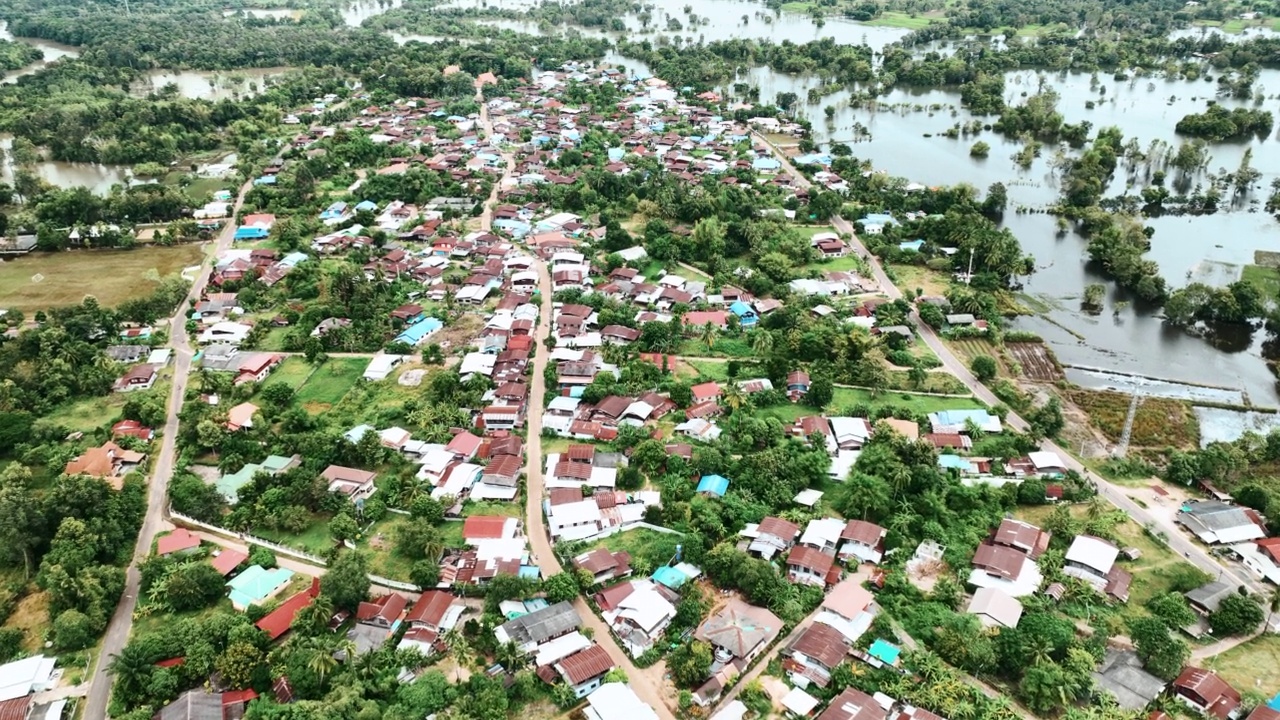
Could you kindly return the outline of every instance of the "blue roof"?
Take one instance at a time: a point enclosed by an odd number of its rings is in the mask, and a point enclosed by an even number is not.
[[[259,565],[252,565],[226,584],[231,588],[230,597],[235,605],[245,606],[262,602],[275,590],[289,581],[294,575],[293,571],[282,568],[267,570]]]
[[[924,244],[924,240],[920,239],[910,241],[904,241],[899,243],[899,249],[904,250],[920,251]]]
[[[257,178],[253,182],[254,185],[273,185],[277,183],[278,179],[276,175],[269,175]]]
[[[443,323],[436,318],[431,317],[409,326],[396,337],[395,342],[401,342],[413,345],[420,343],[426,337],[443,327]]]
[[[814,164],[828,166],[832,164],[832,159],[830,155],[817,153],[811,153],[796,157],[794,161],[798,164]]]
[[[680,588],[688,579],[686,575],[675,568],[670,566],[663,566],[655,571],[651,577],[653,581],[663,585],[674,590]]]
[[[266,239],[269,235],[268,229],[256,227],[238,227],[234,235],[234,240]]]
[[[622,160],[626,153],[626,149],[618,147],[619,148],[612,148],[608,149],[607,153],[609,160],[616,162]]]
[[[1280,711],[1280,691],[1267,703],[1267,707],[1273,710]]]
[[[740,317],[750,314],[755,315],[754,309],[746,303],[741,301],[736,301],[729,306],[729,310]]]
[[[526,610],[531,613],[549,607],[549,604],[547,600],[543,598],[535,598],[523,601]]]
[[[377,204],[372,201],[366,200],[359,203],[355,206],[355,210],[360,211],[366,211],[364,210],[372,211],[377,209]]]
[[[282,266],[293,267],[309,259],[309,256],[305,253],[296,251],[287,255],[279,261]]]
[[[776,159],[769,157],[759,157],[752,161],[752,168],[758,170],[775,170],[781,168],[781,163]]]
[[[722,497],[727,491],[730,481],[726,478],[720,475],[707,475],[702,477],[695,491],[699,493],[708,492]]]
[[[990,419],[991,415],[985,410],[979,409],[956,409],[939,411],[935,415],[937,420],[940,425],[954,426],[965,425],[967,421],[971,419],[976,423],[981,424]]]
[[[938,466],[944,469],[969,470],[971,466],[970,461],[957,455],[948,454],[938,455]]]
[[[859,220],[865,224],[870,224],[893,225],[898,224],[897,220],[890,214],[884,213],[869,213]]]
[[[894,665],[898,660],[901,650],[896,646],[882,639],[876,639],[868,649],[868,653],[873,657],[889,665]]]
[[[354,427],[345,433],[344,434],[344,438],[353,443],[358,443],[368,431],[376,431],[376,428],[367,424],[361,424]]]

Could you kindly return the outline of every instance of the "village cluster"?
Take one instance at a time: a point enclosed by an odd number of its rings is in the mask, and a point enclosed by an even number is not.
[[[435,372],[456,372],[461,383],[483,378],[483,404],[468,409],[471,426],[453,428],[448,442],[426,442],[402,427],[363,423],[341,428],[345,441],[357,446],[372,432],[380,445],[416,468],[413,477],[462,529],[462,545],[443,549],[438,586],[412,589],[378,581],[373,598],[331,621],[363,654],[391,642],[429,654],[445,652],[444,638],[479,607],[457,590],[507,575],[540,579],[559,566],[550,548],[561,543],[592,544],[565,568],[592,577],[591,604],[531,598],[504,602],[495,640],[516,645],[546,683],[569,685],[590,720],[672,717],[650,700],[658,687],[630,662],[665,642],[685,585],[709,583],[702,570],[677,555],[650,573],[634,573],[629,553],[609,550],[599,541],[642,527],[662,495],[653,489],[619,490],[618,479],[631,460],[607,445],[627,428],[640,428],[662,441],[668,455],[692,460],[697,447],[721,437],[726,395],[776,391],[801,404],[813,385],[806,369],[796,366],[779,389],[763,376],[696,383],[684,407],[655,388],[587,400],[585,391],[603,376],[621,377],[617,352],[635,352],[648,323],[678,323],[689,338],[708,327],[749,332],[784,304],[682,269],[653,264],[642,245],[616,251],[625,266],[604,267],[605,228],[585,217],[534,201],[537,187],[580,180],[552,163],[559,153],[576,147],[589,126],[622,136],[605,169],[627,174],[629,156],[656,157],[669,172],[691,183],[735,170],[751,170],[760,185],[806,193],[758,135],[797,130],[771,117],[740,122],[711,109],[715,96],[690,96],[655,78],[629,77],[611,68],[569,64],[487,101],[478,116],[451,116],[437,100],[409,100],[365,107],[345,128],[299,125],[293,149],[304,153],[342,129],[357,129],[401,152],[375,173],[393,176],[419,166],[447,174],[468,194],[414,204],[336,201],[319,216],[327,231],[288,253],[270,247],[277,217],[255,212],[233,220],[229,194],[197,212],[206,223],[235,222],[234,245],[216,257],[210,286],[190,311],[202,370],[231,375],[233,385],[268,385],[281,364],[302,353],[252,348],[255,333],[291,325],[281,306],[247,311],[227,287],[255,281],[269,290],[299,268],[361,253],[364,281],[411,288],[387,314],[395,350],[370,353],[360,382],[413,389]],[[736,538],[741,551],[777,565],[790,583],[822,589],[821,607],[794,627],[733,593],[718,594],[714,608],[691,635],[715,649],[710,672],[691,700],[715,720],[742,720],[748,709],[734,691],[743,676],[779,657],[789,686],[777,701],[790,716],[823,720],[940,720],[949,708],[922,708],[848,687],[824,705],[810,690],[827,686],[837,665],[853,662],[905,672],[900,645],[872,634],[889,529],[858,518],[820,517],[796,524],[777,514],[746,525]],[[962,484],[1001,486],[1043,480],[1047,503],[1062,501],[1067,463],[1050,451],[1004,461],[972,454],[975,443],[1010,430],[988,409],[940,410],[914,420],[855,416],[814,410],[788,424],[791,436],[827,451],[831,481],[845,480],[876,433],[894,433],[937,449],[937,465]],[[1063,584],[1046,584],[1038,563],[1050,543],[1048,531],[1010,517],[998,524],[971,558],[963,609],[989,628],[1016,628],[1030,596],[1062,597]],[[317,578],[299,588],[299,571],[250,564],[248,554],[191,524],[160,537],[155,553],[176,557],[214,546],[209,562],[225,579],[234,608],[270,607],[255,625],[276,642],[320,592]],[[1152,676],[1123,653],[1102,667],[1096,678],[1126,708],[1142,708],[1162,692],[1221,720],[1237,717],[1241,694],[1209,671],[1190,666],[1170,684]],[[1255,574],[1280,584],[1280,539],[1267,538],[1261,517],[1224,499],[1188,504],[1178,519],[1201,543],[1231,548]],[[813,313],[914,340],[910,327],[876,324],[876,280],[845,269],[790,282],[793,296],[823,295]],[[1083,533],[1069,541],[1063,572],[1117,603],[1128,602],[1135,550]],[[130,419],[112,427],[114,439],[69,461],[65,472],[102,477],[118,488],[125,474],[144,465],[155,430]],[[121,392],[149,390],[172,364],[169,350],[151,351],[124,338],[107,353],[124,368],[115,388]],[[190,689],[157,718],[237,717],[256,692]],[[290,472],[303,458],[263,454],[208,478],[230,507],[254,477]],[[379,468],[329,465],[320,475],[327,488],[358,506],[379,493]],[[32,659],[0,669],[3,703],[22,701],[51,682],[52,662]],[[262,423],[260,399],[235,403],[202,393],[196,401],[225,408],[224,431],[243,432]],[[615,110],[577,106],[564,93],[576,83],[616,85],[621,97]],[[944,548],[927,541],[914,548],[904,571],[915,580],[939,571]],[[1186,594],[1203,619],[1234,586],[1217,581]],[[853,247],[837,233],[818,232],[811,245],[820,258],[845,258]],[[696,495],[725,498],[735,479],[711,473],[690,478]],[[630,323],[604,323],[582,296],[599,295],[626,308]],[[468,334],[450,336],[443,370],[420,364],[418,354],[461,325]],[[525,501],[536,514],[470,514],[471,505]],[[317,340],[351,326],[352,319],[333,315],[305,330]],[[681,366],[679,354],[645,352],[637,356],[667,374]],[[252,182],[275,186],[290,166],[283,158]],[[793,498],[796,508],[817,508],[823,493],[811,488]],[[825,169],[816,182],[839,191],[845,180]],[[278,702],[292,701],[288,677],[273,687]],[[1276,720],[1280,713],[1262,706],[1248,720]],[[627,671],[632,684],[606,680],[617,667]],[[828,166],[831,158],[814,154],[797,161]],[[350,223],[361,213],[375,217],[370,227]],[[553,299],[567,290],[577,293],[570,303]],[[393,239],[377,248],[374,230]],[[586,631],[600,622],[608,636]],[[554,441],[556,450],[530,453]]]

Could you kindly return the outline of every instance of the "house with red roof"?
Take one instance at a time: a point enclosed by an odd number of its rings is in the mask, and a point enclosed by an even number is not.
[[[454,627],[465,608],[453,594],[437,590],[430,590],[423,593],[410,609],[404,620],[408,627],[398,649],[415,648],[428,655],[435,651],[435,647],[441,635]]]
[[[229,549],[224,549],[209,559],[211,564],[224,578],[248,559],[248,554],[239,550]]]
[[[116,422],[111,429],[111,438],[132,437],[149,442],[154,438],[154,430],[141,424],[139,421],[126,419]]]
[[[824,588],[839,581],[840,577],[840,566],[835,564],[834,558],[813,547],[798,545],[792,548],[787,558],[788,579],[795,583],[809,584]]]
[[[718,383],[713,381],[692,386],[691,390],[693,403],[698,404],[715,400],[721,396],[722,391]]]
[[[520,521],[516,518],[497,516],[473,516],[465,519],[463,526],[463,537],[466,543],[474,546],[478,541],[489,540],[505,540],[520,537]]]
[[[156,555],[165,556],[190,553],[200,546],[201,540],[185,528],[179,528],[157,539],[156,546]]]
[[[319,578],[313,578],[312,583],[308,588],[287,599],[278,607],[256,623],[256,627],[266,633],[270,641],[275,641],[289,631],[297,613],[309,605],[319,595],[320,587]]]
[[[407,599],[402,595],[392,592],[359,604],[356,615],[357,622],[381,628],[390,629],[401,619],[408,604]]]
[[[1215,673],[1211,671],[1188,665],[1172,683],[1172,693],[1175,698],[1199,713],[1222,720],[1231,720],[1239,715],[1242,698],[1240,693]]]
[[[468,462],[475,456],[482,443],[482,439],[471,433],[466,431],[456,434],[445,447],[445,450],[454,454],[457,459],[462,462]]]

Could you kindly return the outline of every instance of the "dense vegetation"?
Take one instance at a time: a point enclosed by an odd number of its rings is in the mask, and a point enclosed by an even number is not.
[[[1237,108],[1229,110],[1214,103],[1203,113],[1187,115],[1178,121],[1175,130],[1181,134],[1217,141],[1254,135],[1265,137],[1270,134],[1273,126],[1273,117],[1270,111]]]

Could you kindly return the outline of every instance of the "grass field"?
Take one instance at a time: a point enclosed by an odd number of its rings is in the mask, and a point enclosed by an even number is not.
[[[922,266],[910,265],[893,265],[889,268],[897,286],[905,290],[909,289],[913,290],[920,289],[928,296],[943,296],[951,284],[950,279],[946,274],[934,271]]]
[[[313,515],[311,525],[300,533],[291,534],[287,532],[255,528],[250,530],[250,534],[257,535],[265,539],[295,548],[301,549],[317,555],[323,555],[334,545],[334,541],[328,530],[329,515]]]
[[[285,359],[270,375],[266,383],[283,383],[297,391],[308,379],[316,368],[303,358],[293,356]]]
[[[395,528],[400,525],[414,522],[410,517],[396,514],[388,514],[384,519],[375,524],[361,540],[358,545],[369,552],[371,573],[396,580],[409,581],[409,575],[413,561],[394,552]],[[374,548],[369,545],[369,539],[380,535],[381,548]]]
[[[1216,671],[1223,679],[1240,691],[1256,690],[1270,698],[1280,687],[1280,635],[1264,634],[1214,657],[1201,662],[1202,667]]]
[[[298,390],[296,400],[311,413],[318,413],[327,410],[339,403],[362,375],[368,361],[363,358],[332,358],[316,369]]]
[[[890,391],[885,391],[872,398],[870,391],[838,387],[834,390],[832,402],[825,408],[828,414],[839,413],[857,406],[865,406],[873,410],[882,407],[905,407],[915,414],[922,414],[949,409],[970,409],[983,407],[981,403],[970,398],[953,398],[912,395]],[[800,417],[819,412],[815,407],[802,404],[784,404],[761,409],[755,412],[760,416],[777,418],[785,423],[791,423]]]
[[[749,334],[744,333],[741,337],[729,337],[723,334],[717,336],[712,347],[708,348],[705,342],[695,337],[687,339],[680,345],[676,354],[682,356],[705,357],[755,358],[755,353],[751,348]]]
[[[657,568],[667,563],[674,556],[676,545],[682,544],[682,535],[661,533],[642,528],[614,534],[596,543],[591,547],[604,547],[613,552],[624,550],[633,557],[632,566],[637,575],[647,575]]]
[[[1280,296],[1280,268],[1269,267],[1258,265],[1247,265],[1243,267],[1241,279],[1251,284],[1266,297],[1275,297]]]
[[[202,258],[202,249],[196,245],[183,245],[174,247],[149,247],[132,250],[84,250],[53,253],[36,253],[0,264],[0,307],[32,312],[49,308],[78,304],[88,294],[94,295],[102,306],[113,307],[128,299],[144,295],[152,290],[162,278],[179,273],[183,268],[198,264]]]
[[[875,19],[864,23],[870,26],[893,27],[915,30],[921,29],[935,22],[940,22],[942,17],[935,18],[920,16],[912,16],[903,12],[885,12]]]
[[[113,393],[107,395],[81,399],[60,406],[43,417],[39,422],[54,425],[63,426],[73,431],[87,432],[109,426],[119,419],[123,405],[134,393]],[[154,388],[144,391],[135,391],[139,397],[168,391],[168,383],[158,383]]]
[[[40,649],[44,641],[44,636],[49,627],[49,612],[50,598],[47,592],[39,591],[28,594],[19,600],[14,610],[3,624],[3,628],[18,629],[23,632],[22,649],[34,653]],[[14,573],[14,579],[21,581],[20,574]]]

